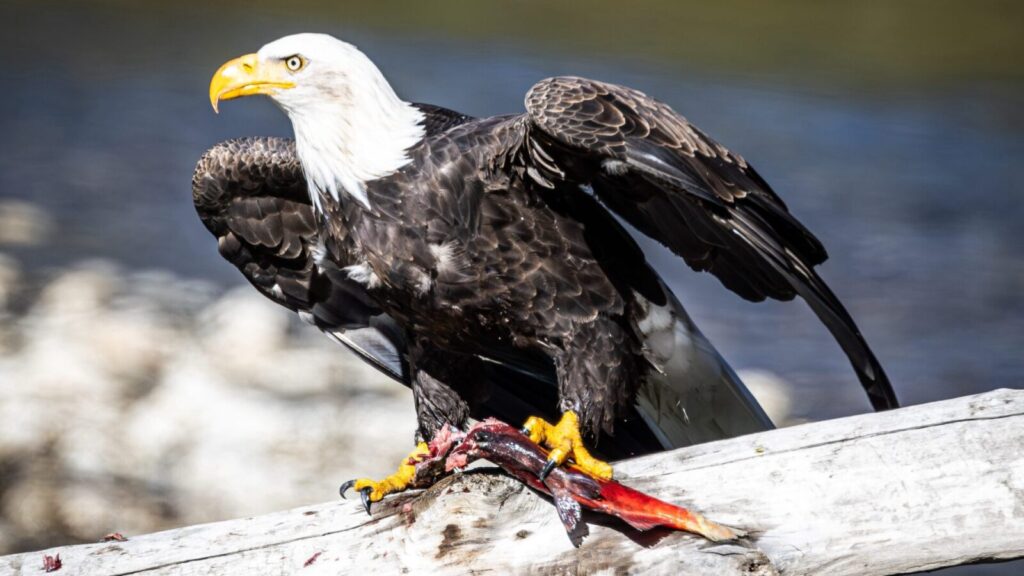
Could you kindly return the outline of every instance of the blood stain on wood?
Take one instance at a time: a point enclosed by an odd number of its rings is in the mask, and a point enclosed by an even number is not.
[[[305,561],[303,567],[307,567],[311,565],[316,562],[317,559],[321,556],[322,552],[323,551],[318,551]]]
[[[57,555],[53,556],[48,555],[44,555],[43,560],[43,570],[48,573],[57,571],[62,568],[62,562],[58,553]]]

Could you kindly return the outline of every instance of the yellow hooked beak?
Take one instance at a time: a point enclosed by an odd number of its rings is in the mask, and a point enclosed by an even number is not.
[[[259,94],[273,94],[276,90],[293,88],[294,85],[283,62],[261,63],[256,54],[248,54],[227,62],[218,69],[211,81],[209,91],[210,101],[214,111],[218,112],[218,105],[221,100],[228,100],[240,97]]]

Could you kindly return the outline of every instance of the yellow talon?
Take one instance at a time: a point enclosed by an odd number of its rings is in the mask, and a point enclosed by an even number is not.
[[[612,467],[607,463],[592,456],[584,445],[579,429],[578,418],[574,411],[566,411],[555,426],[538,417],[529,417],[523,427],[533,442],[540,444],[550,449],[549,461],[561,466],[570,455],[577,468],[596,478],[607,480],[612,478]]]
[[[364,498],[364,502],[367,506],[367,510],[369,513],[368,502],[378,502],[389,494],[406,490],[415,477],[415,464],[430,453],[427,443],[421,441],[416,447],[402,462],[395,473],[378,482],[367,478],[362,478],[346,482],[341,489],[342,497],[347,489],[352,488],[359,493],[368,489],[367,494]]]

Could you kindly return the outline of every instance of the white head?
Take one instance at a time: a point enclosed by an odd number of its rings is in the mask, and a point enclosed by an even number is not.
[[[219,101],[256,94],[266,94],[283,109],[291,120],[295,134],[298,155],[310,187],[311,198],[317,207],[321,208],[321,195],[328,195],[339,201],[341,192],[347,193],[369,209],[364,183],[393,173],[410,161],[406,151],[424,137],[422,112],[398,98],[377,67],[355,47],[328,35],[305,33],[285,37],[265,45],[257,52],[227,62],[214,75],[210,88],[211,104],[217,109]]]

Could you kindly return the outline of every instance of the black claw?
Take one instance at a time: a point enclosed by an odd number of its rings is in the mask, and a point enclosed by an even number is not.
[[[343,499],[347,499],[345,493],[354,486],[356,480],[350,480],[343,483],[340,487],[339,491],[340,495]]]
[[[361,500],[366,511],[368,515],[371,515],[371,504],[370,495],[373,488],[367,487],[360,490]]]
[[[528,428],[524,427],[519,430],[519,432],[525,436],[530,437],[530,432]]]
[[[548,460],[539,475],[539,479],[543,482],[546,478],[553,470],[557,466],[557,462],[554,460]]]

